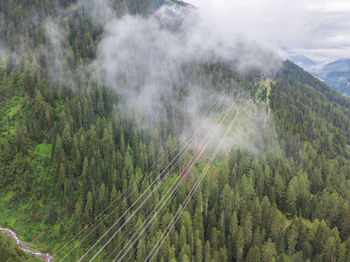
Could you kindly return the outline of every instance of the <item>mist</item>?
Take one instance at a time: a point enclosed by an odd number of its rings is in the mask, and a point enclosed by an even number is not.
[[[89,72],[98,72],[98,81],[115,90],[120,97],[122,102],[119,106],[119,111],[126,117],[131,111],[141,119],[139,123],[140,127],[146,130],[152,130],[168,123],[166,107],[173,108],[187,119],[186,125],[178,127],[175,131],[188,137],[202,124],[208,115],[208,111],[202,110],[212,102],[217,100],[224,87],[220,87],[214,92],[209,89],[210,80],[204,81],[189,77],[184,68],[194,64],[217,63],[224,63],[240,74],[246,74],[252,71],[258,71],[266,75],[272,74],[279,69],[282,61],[277,52],[244,35],[239,31],[235,34],[223,27],[212,24],[210,16],[206,18],[193,7],[183,8],[171,6],[165,6],[148,16],[138,16],[126,15],[122,17],[115,17],[104,25],[104,35],[98,46],[96,60],[89,65]],[[235,137],[231,137],[225,145],[247,145],[250,138],[243,136],[243,132],[236,128]],[[213,120],[207,127],[206,134],[210,134],[214,130],[218,130],[218,137],[222,137],[225,128],[220,128]],[[177,100],[176,86],[186,86],[188,90],[186,97],[181,100]],[[235,96],[222,99],[227,109]],[[259,112],[253,112],[261,116],[270,117]],[[260,136],[259,132],[253,132],[256,137]],[[250,145],[245,148],[249,150],[254,147]],[[255,121],[252,115],[249,121]],[[256,124],[249,127],[256,128]],[[218,143],[214,140],[213,145]],[[237,88],[236,93],[241,89]],[[235,83],[231,83],[234,88]]]
[[[7,52],[6,52],[4,47],[1,46],[1,42],[0,44],[0,61],[1,61],[5,58],[7,57]]]
[[[55,86],[65,86],[73,89],[78,85],[76,81],[83,72],[98,83],[115,91],[118,96],[118,110],[123,118],[132,118],[139,128],[147,132],[170,126],[169,115],[175,115],[183,120],[170,131],[177,136],[191,137],[207,118],[217,100],[227,109],[231,106],[235,97],[248,87],[241,86],[232,79],[224,84],[220,83],[213,88],[211,76],[198,76],[197,68],[205,64],[222,64],[228,66],[232,71],[243,76],[253,71],[258,72],[265,77],[272,75],[280,68],[282,61],[277,50],[272,45],[268,45],[264,38],[252,37],[256,33],[244,30],[238,16],[233,16],[230,20],[213,18],[214,14],[208,15],[201,9],[190,6],[186,8],[169,5],[165,5],[154,12],[145,16],[128,14],[121,16],[116,14],[108,0],[81,0],[65,9],[60,10],[58,16],[45,19],[42,24],[46,40],[44,45],[39,46],[34,50],[26,50],[25,56],[31,55],[37,62],[44,56],[47,67],[47,78]],[[80,65],[75,68],[71,68],[72,52],[65,47],[68,35],[63,22],[65,17],[73,16],[77,12],[84,15],[89,21],[102,27],[102,34],[96,48],[96,58]],[[251,104],[244,107],[245,114],[240,117],[240,124],[236,126],[224,145],[228,148],[234,145],[255,153],[261,151],[257,145],[262,143],[265,130],[256,124],[258,118],[263,118],[263,122],[272,122],[271,117],[266,113],[266,108]],[[216,118],[207,125],[201,140],[203,144],[216,129],[218,136],[210,145],[213,149],[225,132],[226,122],[224,127],[220,127]],[[239,108],[239,104],[246,104],[250,98],[246,97],[233,107],[232,114]],[[268,125],[273,130],[274,124]]]

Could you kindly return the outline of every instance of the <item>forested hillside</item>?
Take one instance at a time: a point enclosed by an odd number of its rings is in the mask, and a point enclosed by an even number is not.
[[[19,261],[31,261],[29,262],[39,261],[34,258],[34,256],[27,254],[23,251],[19,249],[13,241],[0,231],[0,254],[2,261],[14,262]]]
[[[91,63],[97,57],[98,45],[105,33],[102,14],[105,10],[99,1],[27,1],[9,0],[0,2],[0,225],[14,228],[22,239],[41,250],[50,252],[67,261],[77,260],[107,232],[107,236],[83,259],[87,262],[124,222],[131,220],[96,258],[96,261],[113,260],[129,241],[132,233],[143,228],[153,204],[160,203],[174,180],[184,178],[177,194],[167,202],[141,238],[131,245],[126,257],[133,261],[144,261],[191,190],[210,156],[191,148],[176,166],[172,162],[188,138],[183,130],[194,127],[188,114],[183,114],[187,98],[197,84],[207,91],[234,95],[248,92],[254,105],[243,110],[246,117],[237,118],[255,148],[236,143],[215,159],[201,185],[155,257],[158,261],[350,261],[350,100],[343,97],[289,61],[284,62],[276,74],[266,75],[254,71],[249,74],[241,73],[233,66],[222,61],[191,61],[181,68],[183,79],[174,83],[174,76],[168,72],[161,75],[172,89],[172,103],[163,92],[153,116],[157,121],[151,122],[148,115],[140,116],[125,103],[123,96],[104,82],[102,76],[91,75]],[[164,3],[160,1],[121,1],[111,1],[117,18],[127,12],[132,15],[147,16]],[[135,217],[129,209],[146,191],[164,169],[172,172]],[[136,80],[130,84],[121,75],[116,83],[125,88],[138,90],[147,79]],[[209,96],[200,109],[209,115],[217,98]],[[0,236],[0,252],[11,253],[8,240]],[[193,156],[200,156],[199,161],[190,169],[186,163]],[[32,261],[21,254],[11,256],[12,261]],[[127,211],[127,216],[122,218],[110,233],[106,231]],[[58,44],[49,37],[63,31]],[[146,122],[156,123],[152,127],[142,128]],[[215,116],[219,122],[221,116],[218,112]],[[168,4],[177,6],[176,1]]]

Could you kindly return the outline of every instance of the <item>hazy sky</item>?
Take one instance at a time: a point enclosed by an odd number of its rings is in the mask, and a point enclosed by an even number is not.
[[[237,35],[243,35],[253,40],[278,50],[286,50],[295,52],[306,55],[315,60],[320,61],[331,60],[343,57],[350,57],[350,0],[244,0],[187,0],[192,4],[199,8],[201,14],[209,24],[213,25],[213,30],[217,30]]]

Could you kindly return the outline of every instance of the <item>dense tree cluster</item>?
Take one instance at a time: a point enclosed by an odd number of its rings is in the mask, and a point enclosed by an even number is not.
[[[3,261],[11,262],[24,261],[32,262],[38,261],[40,261],[33,256],[28,254],[23,251],[18,247],[16,245],[11,239],[1,232],[0,233],[0,256]]]
[[[350,261],[350,102],[288,61],[274,78],[270,90],[264,89],[258,103],[265,102],[276,125],[281,153],[277,156],[268,150],[258,155],[234,147],[228,155],[217,159],[201,187],[158,253],[156,261]],[[0,198],[7,211],[14,216],[25,213],[27,217],[16,223],[28,223],[31,228],[21,233],[30,241],[39,230],[46,233],[38,239],[40,246],[54,252],[118,198],[121,206],[72,255],[71,259],[86,250],[144,191],[159,173],[173,158],[177,151],[168,155],[152,169],[148,170],[165,152],[178,145],[179,133],[173,131],[186,124],[187,119],[164,101],[160,111],[169,121],[149,132],[140,129],[138,116],[127,118],[119,112],[120,97],[83,72],[74,76],[74,87],[68,87],[65,83],[53,81],[52,56],[38,52],[39,56],[25,56],[15,63],[13,54],[0,67]],[[9,47],[36,50],[47,41],[40,22],[49,16],[55,16],[54,8],[68,6],[76,1],[25,1],[10,0],[0,2],[1,22],[0,36]],[[103,28],[77,11],[65,17],[61,22],[67,29],[64,44],[70,51],[64,56],[67,72],[71,72],[93,57]],[[254,76],[240,76],[229,67],[221,64],[194,64],[184,69],[189,79],[195,79],[214,89],[234,89],[236,81],[246,88]],[[143,261],[175,213],[191,188],[191,177],[180,189],[180,193],[169,203],[153,223],[145,238],[140,240],[130,252],[133,261]],[[160,1],[135,1],[114,1],[114,7],[120,14],[125,7],[132,13],[146,13],[153,7],[160,5]],[[120,250],[120,244],[131,228],[127,227],[111,243],[101,257]],[[133,219],[136,228],[146,219],[150,206],[147,206]],[[190,81],[176,87],[179,103],[190,87]],[[160,202],[162,191],[151,197],[154,203]],[[132,194],[127,198],[122,195],[129,188],[133,188]],[[0,220],[10,224],[10,219],[0,213]],[[262,134],[267,142],[274,139],[267,134]],[[195,166],[194,176],[201,171],[201,166]],[[100,216],[91,227],[100,223],[104,216]],[[36,13],[36,22],[26,23]]]

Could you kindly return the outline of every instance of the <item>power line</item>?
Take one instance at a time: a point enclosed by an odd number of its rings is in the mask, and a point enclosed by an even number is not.
[[[80,261],[99,243],[110,231],[135,205],[155,183],[161,176],[164,172],[167,169],[164,169],[161,173],[152,183],[138,198],[122,215],[94,244],[88,249],[78,261]],[[198,133],[194,135],[191,143],[186,145],[175,157],[168,165],[166,168],[173,164],[174,160],[179,156],[181,156],[181,158],[177,161],[175,165],[184,157],[186,153],[190,148],[191,144],[193,144],[197,138],[201,133],[206,124],[207,124],[214,115],[216,111],[220,108],[221,104],[218,104],[215,109],[205,122],[197,132]],[[136,208],[136,210],[132,216],[140,209],[149,198],[151,194],[152,193],[158,188],[161,182],[160,180],[159,182],[146,199],[142,202],[140,206]],[[104,245],[93,258],[94,258],[102,251],[105,246],[106,245]],[[131,220],[130,216],[127,220],[127,222]],[[119,229],[118,229],[117,233],[121,230]],[[184,153],[181,152],[185,149]],[[169,171],[167,175],[168,177],[169,173]]]
[[[152,249],[149,254],[146,258],[145,261],[152,261],[158,252],[163,243],[178,220],[187,206],[190,200],[196,191],[198,189],[201,182],[206,174],[217,154],[221,149],[226,138],[234,123],[237,118],[238,114],[241,109],[241,106],[235,117],[231,123],[220,143],[213,154],[208,163],[206,167],[203,171],[183,203],[182,206],[175,215],[172,220],[167,227],[163,232],[161,236]],[[154,254],[151,256],[152,252]]]
[[[100,223],[91,230],[90,231],[86,236],[68,252],[65,255],[60,261],[62,261],[72,252],[91,234],[113,213],[116,209],[120,207],[122,203],[121,203],[115,207]],[[129,191],[132,187],[132,185],[130,185],[126,191],[120,196],[117,198],[110,204],[89,223],[86,227],[89,228],[93,223],[98,218],[103,214],[113,205],[125,195],[125,193]],[[178,146],[176,146],[171,149],[170,149],[166,152],[154,163],[152,165],[141,177],[144,179],[139,178],[139,182],[145,180],[144,176],[154,167],[155,167],[157,163],[167,155],[167,153],[171,154],[175,151]],[[75,239],[83,232],[84,232],[84,229],[83,229],[75,235],[72,239],[56,252],[54,255],[55,256],[61,251]],[[224,96],[224,92],[223,90],[215,103],[215,106],[213,110],[213,111],[218,109],[217,108],[222,104],[219,104]],[[130,197],[131,195],[136,189],[134,188],[132,192],[130,192],[126,198]],[[195,133],[191,138],[190,140],[194,139]],[[170,162],[165,169],[169,167],[171,164]],[[170,153],[168,152],[171,151]]]
[[[184,176],[181,177],[180,182],[174,182],[170,189],[168,191],[165,195],[166,196],[174,185],[177,183],[176,187],[175,187],[159,209],[157,211],[154,211],[157,207],[151,212],[153,213],[155,212],[155,214],[147,224],[145,227],[144,224],[147,222],[145,221],[139,229],[119,253],[113,261],[117,261],[116,260],[120,255],[122,253],[126,246],[128,246],[128,247],[124,254],[120,257],[118,261],[121,261],[130,250],[132,247],[137,241],[152,222],[153,220],[159,212],[165,205],[172,196],[182,182],[184,180],[191,168],[189,168]],[[203,148],[200,154],[198,155],[201,155],[209,144],[210,142],[215,136],[218,130],[218,125],[216,129],[216,130],[208,140],[208,141]],[[232,110],[234,103],[235,105],[236,98],[235,101],[232,103],[230,108],[226,113],[224,117],[221,121],[220,126],[221,126],[223,122],[226,118],[228,114]],[[139,232],[142,226],[144,226],[144,227],[141,233],[140,232],[137,236],[135,235]],[[192,165],[193,168],[194,163],[198,160],[199,156],[197,156],[197,157]],[[136,237],[134,241],[130,244],[131,240],[135,237],[136,236]],[[160,202],[159,202],[157,206],[161,203],[164,198],[164,196]]]

